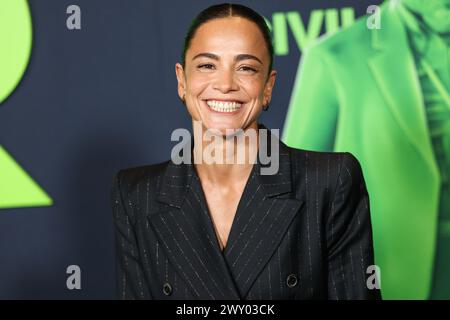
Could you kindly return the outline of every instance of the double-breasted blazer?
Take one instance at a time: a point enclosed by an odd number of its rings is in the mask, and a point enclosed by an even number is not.
[[[273,175],[262,175],[260,161],[254,164],[237,209],[225,249],[221,251],[198,175],[192,164],[175,164],[171,161],[158,164],[120,170],[115,176],[112,189],[112,201],[117,251],[117,270],[119,298],[127,299],[380,299],[379,289],[370,289],[366,284],[370,275],[367,268],[374,264],[370,212],[367,192],[359,163],[350,153],[315,152],[290,148],[280,141],[279,171]]]
[[[348,151],[355,155],[361,163],[370,195],[374,232],[375,259],[381,268],[383,299],[429,299],[433,284],[437,245],[446,245],[437,241],[439,229],[440,196],[442,179],[430,132],[422,88],[415,60],[401,12],[402,1],[384,1],[379,12],[382,28],[367,28],[367,16],[362,17],[352,25],[308,47],[302,56],[283,133],[283,141],[292,147],[318,151]],[[447,59],[433,59],[433,64],[447,63]]]

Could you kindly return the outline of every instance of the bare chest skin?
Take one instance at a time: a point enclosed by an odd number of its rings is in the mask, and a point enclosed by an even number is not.
[[[240,184],[235,186],[225,187],[214,186],[205,184],[203,188],[209,211],[219,242],[220,248],[223,251],[227,243],[228,238],[238,206],[241,197],[245,186],[245,184]]]

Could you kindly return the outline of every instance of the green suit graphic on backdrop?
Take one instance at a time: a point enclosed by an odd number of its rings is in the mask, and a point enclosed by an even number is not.
[[[417,67],[421,54],[411,45],[406,26],[400,13],[402,6],[397,0],[382,4],[380,29],[368,29],[365,18],[329,37],[325,36],[304,53],[297,75],[285,124],[283,140],[290,146],[321,151],[350,151],[361,161],[370,197],[374,237],[376,263],[381,267],[381,288],[384,299],[410,299],[449,298],[447,289],[441,290],[436,287],[449,288],[450,265],[449,220],[443,219],[450,209],[444,200],[450,197],[444,178],[450,171],[450,106],[445,107],[448,97],[444,91],[435,89],[421,68]],[[446,50],[444,73],[448,81],[449,56]],[[424,92],[421,87],[427,84],[431,86],[429,92]],[[448,6],[449,1],[434,0],[434,5],[438,2]],[[426,1],[410,1],[423,6]],[[412,17],[420,19],[416,12]]]
[[[27,2],[26,0],[0,0],[0,106],[13,91],[20,81],[24,73],[29,60],[32,43],[32,31],[31,18]],[[5,208],[40,206],[52,205],[52,200],[29,176],[17,163],[4,148],[0,145],[0,209]]]

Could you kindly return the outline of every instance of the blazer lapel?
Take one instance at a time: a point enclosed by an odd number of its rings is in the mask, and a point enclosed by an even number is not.
[[[368,61],[370,69],[380,90],[384,96],[388,107],[397,123],[414,146],[423,157],[430,167],[435,167],[432,148],[428,133],[425,112],[420,84],[416,73],[416,69],[414,59],[410,50],[406,33],[396,10],[395,4],[389,3],[383,8],[382,15],[382,20],[383,24],[381,29],[376,29],[372,31],[372,43],[375,53]]]
[[[290,224],[304,202],[296,199],[290,198],[292,189],[291,182],[291,162],[289,149],[280,141],[280,167],[278,173],[274,175],[260,175],[261,166],[259,162],[254,165],[252,172],[239,204],[224,252],[225,257],[241,296],[244,297],[279,245]]]
[[[160,188],[158,200],[166,204],[166,208],[148,216],[152,227],[162,244],[167,255],[179,273],[190,287],[197,299],[240,299],[239,295],[227,266],[220,251],[217,240],[209,216],[201,187],[192,165],[185,164],[177,165],[170,162],[168,166]]]
[[[391,1],[383,6],[381,19],[382,23],[382,29],[372,31],[372,46],[375,51],[368,61],[371,71],[391,113],[408,140],[421,156],[433,175],[432,180],[439,181],[439,172],[434,158],[434,154],[428,132],[425,110],[420,82],[416,73],[415,61],[409,46],[406,30],[402,23],[397,2]],[[416,279],[415,292],[416,296],[425,298],[428,293],[429,284],[432,278],[432,266],[434,254],[434,243],[432,225],[428,222],[432,220],[434,212],[419,212],[423,215],[424,223],[430,226],[430,232],[417,238],[417,228],[414,224],[408,227],[408,236],[404,235],[397,245],[398,250],[409,251],[405,256],[414,257],[414,263],[410,268],[410,274],[421,275]],[[428,248],[427,255],[417,259],[417,252],[413,251],[415,247]],[[409,218],[410,212],[404,212],[397,209],[402,207],[400,203],[396,208],[396,214],[403,217],[406,222]],[[399,268],[405,265],[402,261],[389,260],[391,265]],[[376,212],[378,219],[383,216],[383,212]],[[411,186],[413,192],[417,192],[417,186]],[[410,281],[405,278],[398,281],[397,283]],[[397,221],[403,220],[397,217]],[[381,234],[383,230],[377,230]],[[431,203],[436,200],[430,199]],[[387,258],[382,259],[387,262]]]
[[[273,175],[261,175],[262,166],[259,160],[255,163],[237,209],[223,255],[220,251],[218,241],[199,180],[193,165],[169,163],[160,187],[158,201],[165,203],[165,208],[148,215],[151,225],[171,261],[179,273],[190,286],[195,296],[200,299],[239,299],[244,297],[277,248],[294,217],[305,201],[292,198],[291,165],[291,156],[288,148],[277,138],[269,134],[269,141],[276,140],[279,144],[279,171]]]

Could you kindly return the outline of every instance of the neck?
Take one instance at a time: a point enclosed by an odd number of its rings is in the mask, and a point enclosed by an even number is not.
[[[212,133],[202,126],[196,130],[194,122],[194,161],[196,170],[201,181],[212,185],[228,185],[247,181],[257,157],[259,141],[258,132],[258,126],[255,121],[247,128],[232,135],[224,135]]]

